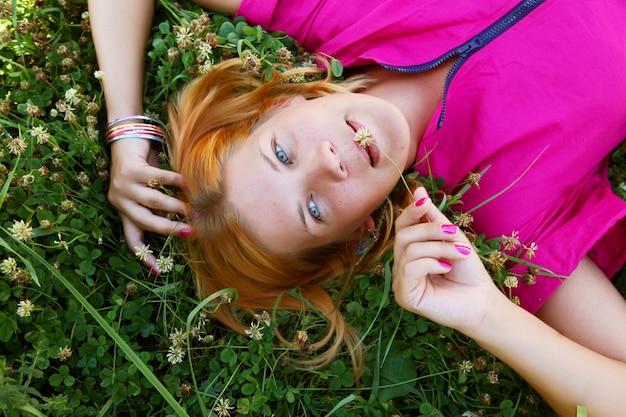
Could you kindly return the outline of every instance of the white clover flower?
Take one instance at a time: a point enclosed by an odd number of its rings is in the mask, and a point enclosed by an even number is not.
[[[14,224],[9,230],[12,236],[16,239],[20,241],[26,241],[34,236],[32,228],[30,225],[30,221],[26,223],[22,220],[14,220]]]
[[[136,256],[141,260],[139,261],[144,261],[149,257],[147,256],[151,254],[154,252],[150,249],[150,245],[144,245],[141,247],[135,247],[135,256]]]
[[[45,144],[49,142],[50,134],[49,136],[48,130],[41,126],[37,126],[30,129],[28,133],[33,137],[36,139],[37,144]]]
[[[186,353],[181,347],[175,346],[171,346],[166,356],[167,359],[170,364],[174,365],[180,363],[182,363],[185,357]]]
[[[177,47],[182,50],[189,48],[193,44],[193,40],[189,28],[180,26],[174,26],[174,31],[176,39]]]
[[[260,323],[256,323],[252,322],[249,329],[245,330],[245,332],[251,339],[256,340],[260,340],[263,338],[263,334],[260,332],[265,328],[262,326],[260,326]]]
[[[62,348],[59,348],[59,351],[58,356],[60,361],[64,362],[68,360],[71,356],[72,354],[72,350],[67,346],[66,346]]]
[[[170,272],[173,268],[174,264],[173,259],[171,256],[163,256],[157,258],[157,269],[158,269],[160,273],[165,273]]]
[[[79,104],[81,99],[78,96],[78,92],[75,88],[70,88],[65,91],[64,97],[66,102],[75,105]]]
[[[7,275],[11,275],[17,268],[17,263],[15,259],[11,257],[9,257],[0,262],[0,270],[3,274]]]
[[[196,48],[198,52],[199,57],[204,61],[210,60],[211,59],[212,49],[211,45],[206,42],[198,42],[200,43],[196,44]]]
[[[218,417],[229,417],[230,415],[230,410],[234,409],[234,407],[230,405],[230,399],[226,398],[219,398],[216,402],[212,409],[216,414],[217,412]]]
[[[460,364],[458,366],[459,368],[462,373],[467,374],[473,369],[473,365],[471,361],[467,360],[465,360]]]
[[[356,132],[354,137],[353,140],[360,143],[359,144],[359,145],[364,148],[371,145],[373,143],[373,139],[371,134],[366,128],[362,127],[360,127]]]
[[[31,313],[35,310],[35,306],[30,300],[26,299],[21,301],[18,304],[17,310],[16,312],[18,316],[23,317],[27,317],[31,316]]]
[[[99,70],[95,70],[93,74],[96,79],[101,80],[105,77],[105,75],[104,71]]]
[[[517,288],[518,286],[518,278],[514,276],[510,275],[508,275],[505,279],[503,283],[505,287],[510,288]]]
[[[18,137],[9,142],[7,146],[10,152],[15,155],[20,155],[25,151],[27,146],[26,142],[22,139]]]
[[[169,338],[173,346],[178,347],[183,347],[186,343],[186,336],[187,338],[186,332],[183,331],[176,328],[174,332],[170,333]]]

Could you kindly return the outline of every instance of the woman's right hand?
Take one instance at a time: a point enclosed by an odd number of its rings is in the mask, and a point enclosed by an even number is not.
[[[166,217],[166,213],[175,213],[182,216],[186,215],[186,206],[179,200],[162,192],[157,185],[183,188],[182,177],[176,172],[160,169],[155,153],[152,149],[150,141],[143,139],[135,139],[130,138],[112,142],[111,147],[110,186],[108,196],[109,201],[119,211],[127,244],[131,251],[135,252],[144,246],[144,231],[154,232],[164,235],[175,233],[182,236],[188,236],[191,230],[189,225],[183,222],[170,220]],[[158,273],[156,258],[153,254],[149,254],[141,261],[155,273]]]
[[[415,191],[416,203],[406,207],[395,223],[396,233],[394,246],[393,287],[397,303],[403,308],[426,317],[443,325],[457,329],[466,334],[472,334],[488,312],[490,301],[495,297],[503,297],[502,293],[498,290],[466,236],[442,214],[432,202],[424,188]]]

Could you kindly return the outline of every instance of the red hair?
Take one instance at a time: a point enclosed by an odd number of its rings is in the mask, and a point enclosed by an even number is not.
[[[312,98],[334,93],[359,91],[367,82],[361,77],[337,83],[320,76],[324,71],[313,67],[295,68],[275,75],[267,82],[260,81],[242,70],[241,59],[231,59],[216,65],[212,71],[189,83],[170,106],[169,119],[171,134],[170,149],[174,168],[184,176],[185,188],[180,197],[198,215],[190,220],[194,233],[188,241],[191,263],[196,278],[199,295],[202,299],[224,288],[236,288],[239,298],[231,304],[222,304],[216,313],[218,320],[242,334],[248,327],[241,317],[240,310],[253,314],[265,310],[271,311],[276,307],[287,310],[312,310],[306,304],[286,292],[296,287],[311,306],[326,318],[329,324],[328,334],[310,347],[317,349],[333,341],[326,350],[312,359],[300,363],[312,367],[322,366],[331,361],[345,343],[351,354],[357,378],[362,367],[362,352],[356,331],[344,321],[337,304],[321,286],[332,280],[345,286],[348,276],[354,272],[357,256],[345,243],[307,250],[288,255],[272,253],[261,246],[252,236],[244,218],[228,203],[224,191],[223,167],[229,156],[248,136],[255,124],[261,122],[271,109],[283,101],[297,95]],[[358,267],[365,267],[389,247],[394,215],[390,204],[383,214],[386,221],[376,245],[363,258]],[[297,77],[307,82],[288,82]],[[249,179],[253,187],[253,172]]]

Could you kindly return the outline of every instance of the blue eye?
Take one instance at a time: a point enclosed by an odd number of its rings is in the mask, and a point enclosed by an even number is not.
[[[285,164],[289,164],[290,162],[289,158],[283,149],[279,146],[274,144],[274,148],[275,154],[277,158],[281,163]]]
[[[317,221],[321,221],[321,215],[319,210],[312,199],[309,199],[308,204],[308,208],[309,212]]]

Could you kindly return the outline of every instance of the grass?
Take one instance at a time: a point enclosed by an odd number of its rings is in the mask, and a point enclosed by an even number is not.
[[[397,308],[390,294],[390,272],[385,258],[370,272],[355,277],[342,305],[346,318],[362,332],[367,362],[362,384],[356,387],[346,353],[322,370],[308,371],[286,365],[286,357],[310,354],[305,350],[289,350],[275,341],[274,329],[304,330],[312,341],[325,332],[325,322],[313,313],[278,313],[275,320],[258,331],[258,340],[233,333],[211,319],[211,312],[228,299],[228,289],[200,302],[196,298],[193,281],[183,253],[173,239],[150,235],[150,246],[161,259],[172,265],[171,270],[157,277],[145,270],[125,245],[118,216],[106,200],[108,156],[98,135],[105,119],[100,81],[94,75],[97,65],[89,28],[85,1],[27,0],[0,2],[0,342],[0,412],[6,416],[186,416],[210,415],[273,416],[514,416],[551,416],[551,411],[525,382],[507,367],[464,336]],[[292,55],[283,65],[302,65],[309,57],[282,33],[268,34],[242,20],[215,14],[192,38],[205,38],[211,32],[216,43],[205,56],[195,47],[180,49],[180,28],[196,24],[201,11],[187,2],[182,9],[161,0],[148,47],[145,108],[151,113],[164,117],[164,104],[185,82],[227,56],[243,55],[261,77],[267,76],[269,67]],[[626,198],[626,160],[623,147],[613,154],[610,175],[618,193]],[[499,241],[484,241],[480,235],[476,244],[484,256],[499,249]],[[619,288],[626,289],[626,271],[615,280]],[[433,190],[442,185],[439,179],[428,183]],[[333,71],[340,75],[340,64],[333,62]]]

